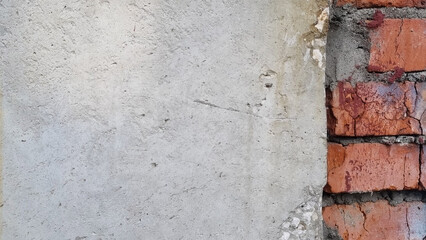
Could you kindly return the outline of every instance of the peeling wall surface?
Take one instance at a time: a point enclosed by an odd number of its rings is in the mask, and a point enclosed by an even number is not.
[[[2,239],[279,239],[320,239],[322,227],[320,201],[326,175],[326,126],[324,101],[325,33],[327,29],[327,2],[318,0],[268,0],[233,1],[155,0],[151,1],[113,0],[74,1],[40,0],[28,1],[0,0],[0,66],[3,128],[2,137]]]

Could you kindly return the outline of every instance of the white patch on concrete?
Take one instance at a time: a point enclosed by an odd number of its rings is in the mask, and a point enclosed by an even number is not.
[[[319,16],[318,15],[318,20],[316,25],[314,26],[321,32],[325,31],[324,30],[324,25],[325,27],[327,23],[328,25],[329,13],[329,9],[328,7],[324,9],[323,10]]]
[[[321,39],[314,39],[312,42],[312,46],[315,48],[325,47],[326,45],[325,39],[323,38],[319,38]]]
[[[312,54],[313,59],[317,61],[318,62],[318,66],[321,68],[323,68],[323,56],[320,50],[321,49],[313,49]]]
[[[328,7],[324,9],[323,9],[321,13],[317,18],[317,23],[315,26],[318,31],[322,35],[320,38],[316,38],[312,40],[307,44],[310,49],[311,49],[310,54],[313,60],[314,58],[315,62],[317,62],[319,68],[320,68],[325,71],[325,49],[326,43],[325,28],[328,24],[329,16],[329,9]]]

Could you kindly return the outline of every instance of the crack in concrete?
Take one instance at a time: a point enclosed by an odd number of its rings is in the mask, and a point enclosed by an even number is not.
[[[204,105],[214,108],[218,108],[227,111],[229,111],[238,113],[252,116],[258,118],[260,118],[275,121],[279,121],[290,120],[288,121],[297,120],[294,118],[272,118],[263,116],[248,112],[243,111],[230,107],[222,107],[218,105],[197,99],[193,101],[193,102]]]
[[[229,107],[222,107],[215,104],[210,103],[206,101],[198,100],[194,100],[195,103],[206,105],[214,108],[218,108],[223,110],[235,112],[239,113],[253,116],[259,118],[261,118],[261,116],[252,113],[246,112],[245,112]]]

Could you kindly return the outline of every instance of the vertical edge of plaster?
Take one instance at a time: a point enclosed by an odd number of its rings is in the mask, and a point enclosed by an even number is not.
[[[327,178],[327,174],[325,171],[323,185],[319,186],[308,186],[304,189],[306,198],[307,200],[299,204],[294,210],[290,212],[288,216],[281,226],[280,240],[299,239],[323,239],[322,196],[323,187],[326,185]],[[325,85],[326,79],[325,71],[326,65],[326,51],[327,37],[329,26],[329,21],[330,9],[332,5],[332,0],[317,0],[316,3],[318,9],[317,13],[316,20],[310,27],[310,31],[303,34],[303,39],[306,44],[306,50],[309,54],[311,58],[322,72],[322,81]],[[326,156],[322,156],[322,157],[326,163]],[[325,91],[324,93],[324,102],[325,100]],[[326,144],[326,140],[324,140],[324,144]]]

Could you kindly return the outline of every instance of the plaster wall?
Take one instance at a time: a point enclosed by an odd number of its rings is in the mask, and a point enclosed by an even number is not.
[[[321,238],[320,200],[326,175],[326,132],[324,82],[324,53],[327,11],[327,1],[273,0],[227,1],[161,0],[145,1],[119,0],[73,1],[43,0],[24,1],[0,0],[0,57],[2,136],[1,160],[2,172],[2,239],[276,239]]]

